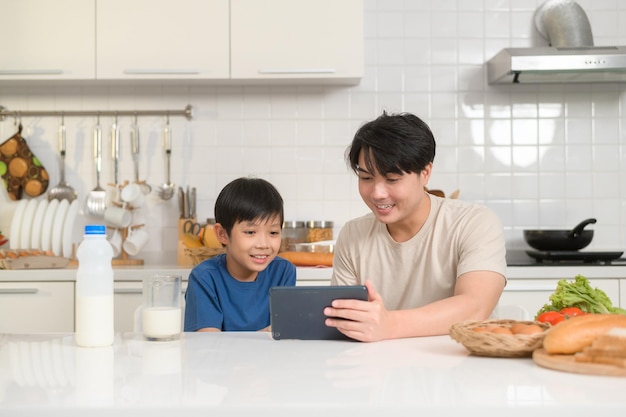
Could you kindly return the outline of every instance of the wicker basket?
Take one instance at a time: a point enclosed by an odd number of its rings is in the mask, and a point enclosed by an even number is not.
[[[530,357],[534,350],[542,346],[543,340],[551,324],[532,321],[500,320],[487,320],[485,321],[467,321],[454,324],[450,330],[450,336],[456,341],[462,344],[471,353],[479,356],[502,357]],[[500,334],[489,332],[477,332],[472,329],[479,326],[493,325],[497,325],[505,327],[511,327],[514,323],[536,324],[545,330],[541,333],[529,334],[517,334],[513,335],[507,334]]]
[[[197,265],[203,261],[225,252],[224,248],[199,247],[200,248],[184,248],[185,254],[192,260],[194,265]]]

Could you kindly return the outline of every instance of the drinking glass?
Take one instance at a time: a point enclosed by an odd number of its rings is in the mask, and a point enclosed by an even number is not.
[[[142,324],[142,331],[145,339],[155,341],[165,341],[174,340],[179,338],[182,330],[182,322],[181,293],[182,277],[179,275],[158,274],[145,277],[143,283]]]

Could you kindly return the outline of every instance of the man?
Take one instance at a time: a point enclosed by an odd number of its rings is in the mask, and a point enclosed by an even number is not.
[[[425,191],[432,172],[435,153],[435,140],[427,124],[414,115],[406,113],[390,115],[385,113],[365,125],[358,130],[346,155],[350,167],[358,175],[359,193],[372,212],[346,223],[339,234],[335,247],[331,285],[367,285],[370,300],[336,300],[325,311],[327,325],[336,327],[347,336],[362,341],[374,341],[398,338],[447,334],[451,325],[463,320],[488,318],[495,307],[506,283],[505,244],[501,222],[495,214],[486,207],[431,195]]]

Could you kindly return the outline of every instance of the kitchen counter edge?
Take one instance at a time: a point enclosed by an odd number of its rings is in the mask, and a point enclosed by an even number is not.
[[[609,265],[603,266],[559,266],[507,267],[507,279],[573,279],[576,275],[580,274],[588,278],[626,278],[626,266],[613,266]],[[35,269],[13,270],[0,270],[0,282],[31,281],[75,281],[76,268],[61,268],[59,269]],[[179,274],[187,281],[191,267],[172,265],[162,266],[114,266],[114,281],[141,281],[144,277],[158,273],[166,273]],[[297,267],[297,280],[302,281],[329,281],[332,274],[332,268]]]

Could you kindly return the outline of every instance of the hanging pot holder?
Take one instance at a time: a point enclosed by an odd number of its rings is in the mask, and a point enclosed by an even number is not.
[[[46,170],[36,156],[32,153],[25,140],[21,135],[22,130],[22,126],[20,123],[18,130],[15,134],[0,145],[0,173],[8,192],[9,197],[13,200],[20,200],[24,191],[29,197],[36,197],[43,194],[47,190],[49,182],[49,177]]]

